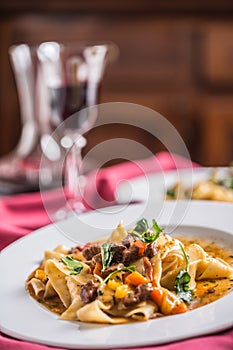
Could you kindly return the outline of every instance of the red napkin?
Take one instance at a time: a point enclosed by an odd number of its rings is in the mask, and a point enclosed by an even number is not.
[[[153,173],[175,169],[189,168],[194,167],[198,167],[200,166],[183,157],[165,152],[161,152],[150,158],[137,161],[126,162],[120,165],[117,165],[94,172],[87,178],[88,184],[84,193],[85,203],[89,208],[94,209],[110,205],[114,205],[115,201],[115,192],[118,184],[122,181]]]
[[[233,340],[233,330],[230,330],[213,335],[205,336],[186,340],[174,343],[164,345],[154,346],[143,348],[130,348],[130,350],[192,350],[232,350]],[[58,350],[62,348],[53,348],[46,346],[17,340],[0,335],[0,349],[3,350],[47,350],[49,349]],[[114,350],[121,350],[119,348]]]
[[[0,201],[0,249],[2,249],[10,243],[36,229],[51,223],[52,219],[52,214],[65,205],[65,197],[63,189],[57,189],[41,193],[37,192],[36,193],[20,194],[7,197],[3,197]],[[87,210],[94,209],[115,204],[114,197],[117,185],[120,181],[151,173],[179,168],[185,168],[198,166],[189,160],[177,155],[172,155],[166,152],[162,152],[148,159],[139,160],[134,162],[127,162],[111,167],[95,171],[88,175],[86,180],[87,184],[82,199]]]
[[[195,167],[197,165],[182,157],[163,152],[151,158],[133,162],[128,162],[91,173],[87,178],[87,185],[83,195],[86,208],[89,209],[115,204],[115,192],[117,185],[120,181],[151,173],[181,168]],[[56,211],[64,200],[64,192],[60,189],[44,192],[41,198],[41,193],[20,194],[8,197],[3,197],[0,201],[0,213],[1,217],[0,224],[0,249],[2,249],[12,242],[34,230],[50,223],[51,219],[48,214],[44,206],[42,199],[46,202],[46,207],[52,208]],[[187,349],[194,350],[198,349],[202,350],[228,350],[232,349],[233,331],[229,330],[215,335],[197,338],[170,344],[147,348],[151,350],[155,349],[168,350],[180,350]],[[0,337],[0,350],[45,350],[50,348],[47,346],[21,341],[9,337],[2,334]]]

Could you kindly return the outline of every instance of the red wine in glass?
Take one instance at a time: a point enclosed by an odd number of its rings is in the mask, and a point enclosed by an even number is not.
[[[68,118],[75,113],[86,107],[87,107],[86,101],[87,101],[86,95],[87,91],[87,87],[85,83],[78,85],[67,85],[56,87],[49,88],[50,105],[52,117],[52,123],[57,126]],[[76,128],[81,128],[82,125],[78,125],[82,122],[77,120]]]

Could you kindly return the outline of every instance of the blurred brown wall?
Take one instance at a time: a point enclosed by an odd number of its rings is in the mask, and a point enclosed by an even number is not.
[[[21,43],[38,44],[43,41],[55,40],[68,42],[77,41],[100,41],[111,40],[118,45],[120,52],[117,62],[108,69],[102,88],[101,102],[132,102],[153,108],[166,117],[177,129],[185,141],[193,159],[205,165],[227,165],[233,158],[233,2],[224,0],[220,1],[171,1],[167,0],[155,1],[124,0],[112,1],[103,0],[99,1],[84,0],[80,1],[64,0],[51,1],[2,0],[0,7],[0,155],[8,153],[16,144],[20,134],[20,116],[14,79],[9,62],[8,49],[12,44]],[[147,135],[126,127],[123,136],[137,139],[155,152],[163,148]],[[122,129],[110,128],[88,134],[89,148],[108,137],[115,137],[120,133],[122,137]]]

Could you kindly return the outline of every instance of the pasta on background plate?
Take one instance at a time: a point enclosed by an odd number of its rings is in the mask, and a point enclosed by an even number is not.
[[[82,247],[77,246],[69,249],[61,245],[51,251],[45,251],[43,260],[40,266],[30,274],[26,282],[26,288],[30,295],[50,310],[59,314],[62,320],[116,324],[134,321],[142,321],[170,315],[184,313],[220,298],[233,289],[233,271],[232,264],[233,256],[221,248],[213,244],[204,243],[200,245],[198,241],[180,237],[179,239],[165,233],[153,219],[151,228],[145,218],[139,220],[133,229],[126,230],[121,222],[109,237],[88,243]]]
[[[224,176],[220,176],[220,172],[218,168],[213,168],[212,172],[210,177],[204,180],[198,182],[194,184],[193,188],[184,186],[182,182],[175,183],[172,187],[167,189],[166,196],[166,200],[184,199],[203,200],[209,200],[225,202],[233,203],[233,166],[226,169]]]

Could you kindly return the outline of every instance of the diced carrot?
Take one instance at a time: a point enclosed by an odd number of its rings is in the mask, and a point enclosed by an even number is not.
[[[157,306],[161,307],[163,299],[163,290],[161,288],[155,287],[154,287],[150,294],[150,298],[157,304]]]
[[[176,295],[170,291],[165,289],[163,289],[163,299],[161,307],[161,312],[165,315],[177,314],[186,312],[187,310],[188,312],[188,308],[184,302]]]
[[[173,308],[171,312],[171,314],[176,314],[183,313],[188,311],[188,307],[187,306],[184,302],[179,302],[181,303],[176,304]]]
[[[102,265],[100,262],[97,262],[95,265],[93,272],[93,274],[99,275],[100,276],[101,275]]]
[[[146,244],[146,243],[143,242],[139,240],[136,240],[134,243],[134,245],[138,248],[138,252],[139,256],[143,256]]]
[[[129,285],[137,286],[141,284],[144,284],[149,283],[149,280],[143,276],[143,275],[136,271],[134,271],[131,273],[127,276],[126,275],[125,282],[127,284],[131,284]]]

